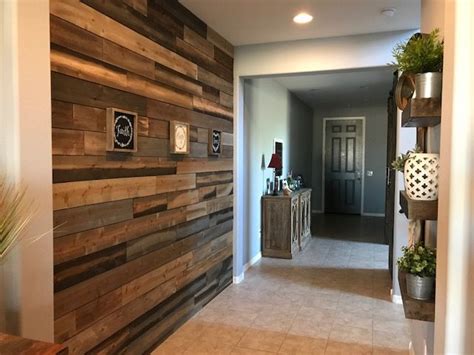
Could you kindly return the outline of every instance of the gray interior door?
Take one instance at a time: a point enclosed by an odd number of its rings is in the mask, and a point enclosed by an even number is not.
[[[362,120],[341,119],[341,120],[326,120],[325,143],[325,213],[334,213],[360,214],[361,200],[362,166],[362,150],[363,146],[362,137],[363,137],[362,130],[363,129]]]

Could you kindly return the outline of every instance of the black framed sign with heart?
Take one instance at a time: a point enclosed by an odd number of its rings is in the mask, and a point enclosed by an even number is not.
[[[137,152],[137,113],[136,113],[115,108],[107,108],[107,151],[132,152]]]
[[[215,155],[217,156],[221,154],[222,146],[222,132],[218,130],[211,129],[209,132],[209,141],[208,139],[209,145],[209,155]]]

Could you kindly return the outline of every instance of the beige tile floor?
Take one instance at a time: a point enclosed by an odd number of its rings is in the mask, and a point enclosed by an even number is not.
[[[318,238],[313,238],[308,248],[293,260],[287,260],[264,258],[247,272],[243,283],[231,285],[219,295],[153,352],[154,355],[163,354],[408,354],[409,324],[404,318],[402,306],[390,302],[390,278],[387,268],[388,249],[386,245]]]

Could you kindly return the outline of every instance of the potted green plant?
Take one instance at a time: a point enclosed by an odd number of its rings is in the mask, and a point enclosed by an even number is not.
[[[393,54],[395,61],[390,64],[397,66],[399,70],[405,74],[413,76],[415,84],[415,92],[414,97],[419,98],[435,98],[441,96],[442,78],[443,56],[444,43],[439,37],[439,29],[435,29],[430,34],[416,34],[408,41],[397,44],[393,50]]]
[[[436,250],[425,247],[421,242],[415,245],[406,247],[402,247],[403,255],[397,261],[399,268],[399,270],[406,273],[406,277],[407,293],[409,297],[420,300],[428,300],[432,298],[433,294],[436,271]]]

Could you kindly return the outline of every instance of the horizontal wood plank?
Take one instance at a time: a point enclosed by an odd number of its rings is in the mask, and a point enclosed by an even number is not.
[[[190,189],[195,187],[196,183],[196,179],[195,174],[182,174],[178,175],[166,175],[153,177],[153,176],[130,178],[107,179],[88,181],[71,182],[56,184],[53,187],[53,200],[54,210],[69,208],[92,204],[114,201],[136,197],[140,197],[154,195],[160,193]]]

